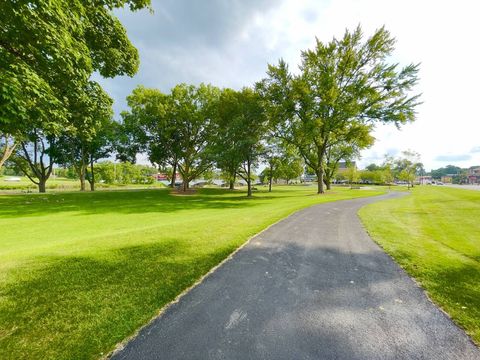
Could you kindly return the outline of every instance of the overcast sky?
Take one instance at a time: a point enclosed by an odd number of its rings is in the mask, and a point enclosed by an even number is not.
[[[419,152],[427,170],[450,164],[466,167],[480,164],[480,19],[480,0],[474,0],[304,0],[152,0],[154,13],[143,11],[132,13],[124,10],[117,13],[134,45],[140,50],[141,67],[135,78],[104,79],[100,81],[114,99],[116,113],[126,109],[125,98],[138,83],[167,92],[178,82],[195,83],[206,82],[221,87],[239,88],[250,85],[264,77],[268,63],[276,63],[282,56],[292,68],[297,68],[300,58],[300,51],[312,47],[316,37],[325,42],[343,35],[346,28],[352,29],[361,23],[366,36],[384,24],[397,40],[393,61],[405,65],[409,63],[421,63],[419,90],[423,95],[416,122],[405,126],[399,131],[393,126],[380,126],[375,130],[376,143],[372,148],[363,152],[360,167],[373,162],[381,163],[385,154],[398,155],[402,150],[411,149]]]

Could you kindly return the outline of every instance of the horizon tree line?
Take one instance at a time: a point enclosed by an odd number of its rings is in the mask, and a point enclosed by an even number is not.
[[[241,178],[247,182],[247,196],[252,196],[253,171],[261,163],[266,164],[265,174],[270,186],[282,171],[288,178],[308,166],[318,178],[318,194],[330,189],[340,161],[349,161],[359,156],[360,151],[371,146],[375,140],[371,134],[376,123],[394,123],[397,127],[414,120],[419,96],[411,94],[417,81],[418,65],[408,65],[402,68],[388,61],[393,51],[395,40],[383,27],[365,40],[360,25],[352,33],[347,30],[342,38],[323,43],[317,39],[314,49],[303,51],[298,72],[293,73],[282,59],[275,65],[268,65],[266,77],[253,85],[239,90],[223,89],[207,84],[194,85],[178,84],[168,93],[139,85],[127,98],[129,110],[122,112],[120,123],[113,119],[112,100],[96,82],[88,79],[94,70],[107,77],[126,74],[132,76],[138,68],[138,53],[123,32],[118,20],[109,13],[112,24],[103,29],[85,31],[82,24],[76,24],[83,37],[74,38],[88,50],[83,54],[85,66],[73,62],[70,68],[60,69],[62,62],[42,66],[42,43],[35,61],[26,61],[17,50],[23,43],[12,35],[16,30],[24,28],[29,9],[22,9],[26,15],[0,36],[0,65],[4,71],[0,76],[5,85],[0,91],[0,110],[1,166],[7,161],[14,164],[44,192],[55,163],[75,168],[83,191],[89,181],[91,191],[95,189],[95,163],[114,154],[118,160],[135,162],[137,154],[144,153],[158,169],[169,167],[173,174],[180,173],[183,180],[182,191],[187,191],[191,181],[212,169],[218,169],[233,190],[236,179]],[[98,25],[95,4],[79,9],[88,24]],[[128,5],[134,10],[149,6],[149,0],[116,1],[115,6]],[[52,29],[39,22],[38,32],[59,35],[64,28]],[[112,49],[116,49],[117,57],[106,56]],[[72,54],[67,51],[62,59],[67,61]],[[107,41],[108,36],[116,36],[117,42]],[[114,7],[107,1],[97,6]],[[17,90],[22,86],[33,93]],[[23,67],[16,69],[19,60]],[[51,7],[60,6],[55,1]],[[10,37],[6,43],[2,37]]]

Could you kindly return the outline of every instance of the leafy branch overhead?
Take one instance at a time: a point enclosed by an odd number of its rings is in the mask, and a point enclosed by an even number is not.
[[[132,11],[150,6],[150,0],[100,0],[96,1],[68,0],[37,0],[35,1],[7,1],[2,3],[0,14],[0,111],[0,135],[10,134],[18,141],[22,141],[33,120],[45,133],[56,134],[68,124],[72,113],[71,100],[83,90],[94,71],[105,77],[124,75],[132,76],[138,71],[139,61],[138,52],[128,38],[124,27],[113,14],[112,9],[128,6]]]

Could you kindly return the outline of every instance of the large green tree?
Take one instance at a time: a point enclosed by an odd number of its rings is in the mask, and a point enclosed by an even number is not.
[[[232,151],[236,153],[235,158],[241,161],[237,170],[237,175],[243,179],[247,184],[247,196],[252,197],[252,189],[253,171],[260,159],[265,153],[264,141],[267,129],[265,112],[259,94],[251,88],[244,88],[240,91],[236,92],[236,100],[232,108],[232,118],[229,126],[232,127],[232,132],[225,138],[222,151]],[[233,150],[230,146],[234,146]]]
[[[99,159],[108,156],[111,150],[112,135],[114,126],[112,117],[113,115],[112,107],[113,101],[105,92],[97,82],[89,81],[83,89],[82,93],[76,93],[75,98],[70,101],[70,112],[69,123],[71,128],[63,132],[58,136],[55,154],[56,161],[62,165],[74,167],[80,180],[80,190],[85,191],[87,179],[90,184],[90,188],[93,192],[95,179],[93,163]]]
[[[176,130],[177,123],[174,112],[174,108],[177,104],[173,102],[172,96],[161,92],[161,90],[137,86],[127,98],[127,102],[131,110],[122,113],[122,117],[123,121],[121,131],[118,138],[118,157],[123,161],[127,160],[134,162],[137,154],[143,152],[147,154],[151,163],[156,165],[160,169],[168,167],[172,167],[171,184],[173,188],[175,181],[175,175],[177,171],[178,165],[179,148],[180,144],[177,140],[178,133]]]
[[[420,161],[420,154],[411,150],[407,150],[402,152],[402,156],[395,159],[393,163],[394,165],[394,171],[398,179],[407,182],[407,187],[414,187],[415,180],[418,175],[424,174],[423,165]]]
[[[219,88],[203,84],[197,86],[181,84],[174,87],[169,94],[164,94],[157,90],[140,87],[134,90],[127,100],[131,110],[122,114],[125,134],[124,139],[129,142],[124,145],[120,151],[125,153],[124,158],[132,158],[136,153],[145,151],[148,155],[151,162],[160,167],[170,165],[173,169],[173,174],[178,170],[182,177],[184,192],[188,189],[190,181],[197,178],[212,166],[212,152],[213,120],[216,115],[216,108],[220,92]]]
[[[136,74],[139,63],[138,52],[130,42],[123,26],[113,14],[112,9],[128,6],[132,11],[149,6],[150,0],[18,0],[1,2],[0,18],[0,137],[15,138],[14,145],[31,137],[32,120],[36,121],[36,128],[47,134],[55,133],[69,120],[69,95],[81,91],[94,71],[105,77]],[[6,158],[10,150],[6,148],[0,158]]]
[[[197,178],[210,168],[213,164],[212,153],[213,120],[215,116],[220,90],[214,86],[202,84],[198,86],[180,84],[173,88],[171,94],[171,99],[172,105],[169,112],[172,120],[175,124],[175,128],[172,135],[175,139],[176,146],[174,149],[178,164],[178,170],[182,177],[184,191],[188,190],[190,181]]]
[[[417,81],[418,65],[409,65],[400,69],[397,65],[388,62],[394,48],[395,40],[385,28],[379,29],[369,38],[364,41],[361,28],[359,27],[352,32],[347,31],[341,40],[334,38],[330,43],[323,43],[317,39],[315,47],[310,50],[303,51],[299,74],[292,74],[282,59],[277,66],[269,66],[266,78],[257,85],[263,96],[272,126],[277,136],[296,147],[307,165],[315,171],[318,179],[318,193],[324,193],[325,158],[329,149],[337,143],[352,136],[360,124],[393,123],[398,126],[415,119],[415,110],[419,95],[410,94]]]
[[[216,107],[217,108],[212,139],[212,154],[216,166],[222,173],[229,184],[230,189],[234,189],[234,185],[237,177],[241,177],[246,181],[251,193],[251,174],[252,166],[257,162],[262,150],[261,141],[263,138],[265,130],[265,124],[264,117],[258,95],[250,89],[245,88],[240,91],[229,89],[223,89]]]

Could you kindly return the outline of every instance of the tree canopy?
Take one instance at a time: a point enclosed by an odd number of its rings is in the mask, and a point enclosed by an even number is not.
[[[369,38],[364,41],[362,31],[359,25],[352,33],[347,30],[342,39],[334,39],[328,43],[323,43],[317,39],[314,49],[303,51],[299,74],[292,74],[282,59],[276,66],[269,65],[266,78],[257,85],[264,98],[275,135],[296,146],[305,163],[315,171],[318,179],[318,193],[324,193],[323,181],[326,154],[332,147],[353,137],[359,126],[373,124],[377,122],[393,123],[398,126],[415,119],[415,108],[418,104],[419,95],[410,95],[417,81],[418,65],[412,64],[400,69],[397,64],[390,64],[388,60],[394,49],[395,40],[385,28],[379,29]]]
[[[150,0],[19,0],[3,2],[0,14],[0,107],[0,136],[13,136],[20,139],[30,127],[31,121],[35,120],[45,133],[56,133],[68,123],[72,95],[82,91],[94,71],[105,77],[113,77],[119,75],[134,75],[138,69],[139,61],[138,52],[129,40],[122,24],[113,14],[112,9],[128,6],[132,11],[150,6]]]

